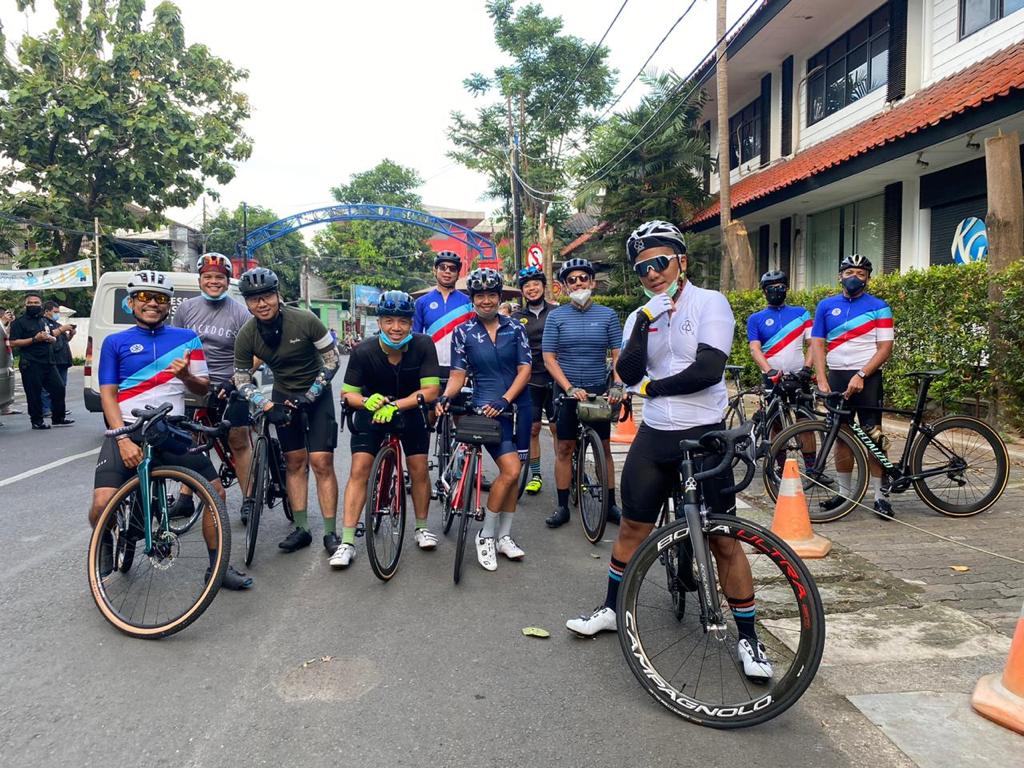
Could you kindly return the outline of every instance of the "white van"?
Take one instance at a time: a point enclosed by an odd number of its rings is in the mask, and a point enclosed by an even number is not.
[[[111,334],[135,326],[135,320],[127,304],[127,284],[134,272],[108,272],[101,275],[98,282],[92,306],[84,370],[84,399],[87,410],[94,412],[102,412],[97,376],[100,352],[105,338]],[[198,287],[198,273],[168,272],[174,288],[174,295],[167,320],[168,324],[179,304],[185,299],[200,295]],[[228,293],[233,299],[243,302],[237,287],[237,280],[232,279]],[[197,405],[198,401],[190,394],[186,394],[186,402],[191,405]]]

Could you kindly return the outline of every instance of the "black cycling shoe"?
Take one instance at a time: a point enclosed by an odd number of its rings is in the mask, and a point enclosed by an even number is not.
[[[829,499],[819,502],[819,506],[822,510],[829,511],[836,509],[846,502],[845,498],[839,495],[835,495]]]
[[[302,548],[308,547],[312,541],[312,537],[309,531],[299,528],[295,528],[284,540],[279,543],[278,547],[286,552],[294,552]]]
[[[567,507],[561,506],[563,507],[557,507],[554,513],[545,519],[545,524],[550,528],[557,528],[570,521],[570,514]]]
[[[52,422],[52,426],[56,427],[60,427],[71,426],[76,422],[72,419],[66,418],[60,421],[54,420]]]
[[[247,525],[251,512],[254,506],[254,501],[250,499],[244,499],[240,508],[240,520],[243,525]]]
[[[194,500],[191,495],[180,494],[171,506],[168,511],[169,518],[174,519],[190,518],[195,512]]]
[[[890,503],[884,499],[875,499],[873,507],[876,513],[885,518],[892,519],[896,516]]]
[[[329,555],[333,555],[337,548],[342,544],[342,540],[336,533],[332,532],[332,533],[324,535],[323,540],[323,544],[325,549]]]
[[[607,513],[607,522],[615,525],[619,525],[621,518],[621,509],[615,504],[610,504]]]
[[[30,427],[34,430],[50,430],[50,426],[47,424],[42,422],[40,423],[33,423]]]
[[[253,584],[253,578],[246,573],[237,571],[234,567],[229,564],[223,577],[221,587],[227,589],[237,591],[249,589]],[[210,577],[211,568],[208,568],[205,575],[205,580],[208,581]]]

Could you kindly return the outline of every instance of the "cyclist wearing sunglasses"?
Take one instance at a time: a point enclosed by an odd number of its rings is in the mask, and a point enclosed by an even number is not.
[[[525,486],[526,493],[536,496],[542,489],[542,479],[540,463],[540,434],[543,415],[547,417],[553,440],[555,439],[555,426],[552,379],[544,364],[541,347],[545,323],[549,313],[559,305],[547,301],[545,297],[546,275],[540,268],[533,266],[521,269],[518,274],[518,284],[525,301],[525,306],[512,315],[513,319],[521,323],[529,341],[532,359],[532,370],[529,384],[532,406],[532,424],[530,448],[530,464],[531,478]]]
[[[570,520],[568,505],[572,455],[575,448],[578,423],[575,402],[587,400],[588,395],[607,393],[610,403],[618,403],[624,397],[624,385],[613,372],[614,382],[609,389],[607,357],[610,351],[613,369],[618,357],[622,334],[617,314],[611,308],[594,303],[592,297],[595,281],[595,267],[589,260],[576,258],[565,261],[559,272],[559,278],[570,298],[570,302],[551,311],[543,332],[542,347],[544,363],[556,386],[568,396],[558,409],[556,431],[557,441],[555,471],[557,506],[553,514],[544,520],[548,527],[557,528]],[[592,426],[602,440],[608,468],[608,521],[618,524],[620,511],[616,503],[614,483],[614,465],[609,442],[611,422],[595,422]]]
[[[424,333],[431,337],[436,349],[442,383],[448,378],[451,362],[451,340],[454,329],[474,315],[469,297],[455,288],[462,265],[462,260],[454,251],[439,251],[434,259],[435,289],[416,300],[412,329],[413,333]]]
[[[643,423],[630,447],[622,473],[623,517],[611,555],[605,602],[592,613],[567,621],[567,629],[586,637],[616,629],[616,602],[624,568],[642,541],[649,535],[674,484],[678,482],[679,441],[698,438],[709,431],[723,429],[727,397],[723,374],[732,343],[735,322],[730,305],[722,293],[697,287],[686,280],[686,247],[680,230],[670,223],[652,220],[635,230],[626,241],[627,255],[650,301],[629,316],[625,329],[626,342],[618,361],[618,371],[624,381],[647,399],[643,412]],[[737,542],[712,542],[720,582],[734,616],[737,638],[737,655],[749,679],[770,680],[773,668],[755,632],[755,604],[750,564]],[[731,470],[703,482],[703,495],[713,513],[735,513],[735,495],[720,493],[734,484]],[[716,465],[721,457],[706,457],[698,467]]]

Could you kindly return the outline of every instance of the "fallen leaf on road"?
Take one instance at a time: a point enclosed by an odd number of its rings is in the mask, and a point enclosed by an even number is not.
[[[970,569],[968,566],[960,565],[953,565],[949,567],[956,572],[962,573],[970,571]]]
[[[550,637],[550,633],[544,629],[536,627],[526,627],[522,629],[522,635],[542,638],[546,638]]]
[[[595,559],[600,559],[600,554],[596,553],[591,553],[591,557]]]

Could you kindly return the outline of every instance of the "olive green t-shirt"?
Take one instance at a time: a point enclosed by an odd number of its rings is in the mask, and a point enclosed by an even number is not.
[[[270,368],[274,376],[274,391],[290,397],[302,396],[313,383],[322,367],[322,360],[318,350],[331,347],[334,341],[323,323],[312,312],[282,305],[280,309],[283,318],[281,340],[276,349],[267,345],[262,338],[257,327],[257,320],[254,316],[242,326],[235,341],[234,354],[236,368],[250,368],[254,357],[260,358]]]

